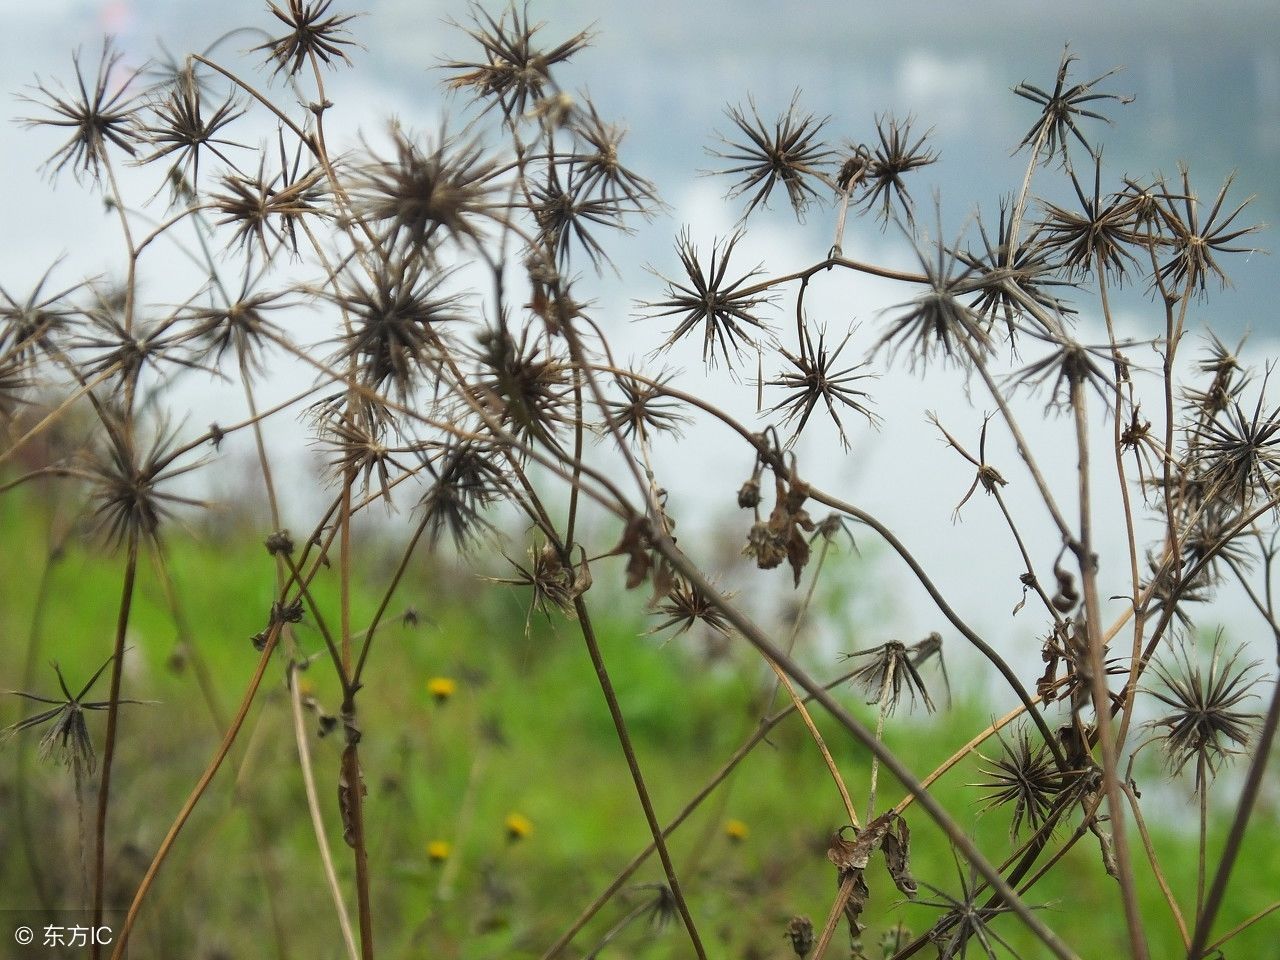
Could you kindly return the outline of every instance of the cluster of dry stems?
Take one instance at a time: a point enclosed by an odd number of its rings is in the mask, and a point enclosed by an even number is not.
[[[523,7],[471,11],[465,58],[442,64],[447,86],[469,98],[472,120],[419,135],[393,124],[381,141],[335,152],[327,136],[326,74],[357,56],[356,21],[324,0],[288,0],[250,52],[268,65],[257,77],[234,71],[214,47],[147,72],[129,72],[108,42],[95,69],[77,57],[73,84],[37,84],[27,97],[30,126],[58,128],[64,138],[46,167],[99,193],[120,223],[120,275],[58,290],[47,274],[28,296],[0,300],[0,400],[6,492],[40,475],[74,484],[105,548],[119,556],[124,576],[104,698],[23,696],[50,705],[13,732],[49,724],[45,744],[95,788],[88,890],[100,916],[113,848],[106,830],[125,674],[126,640],[138,564],[149,554],[163,564],[174,513],[204,506],[173,487],[183,473],[215,470],[224,437],[253,434],[271,518],[277,597],[254,640],[259,662],[216,752],[152,858],[111,954],[118,958],[188,818],[224,762],[266,675],[283,660],[291,678],[304,658],[292,625],[310,620],[342,690],[337,812],[318,798],[299,709],[297,733],[309,803],[349,955],[375,956],[360,695],[400,579],[414,557],[450,541],[468,557],[499,536],[488,511],[505,503],[533,526],[527,557],[506,580],[529,590],[529,607],[575,620],[613,718],[653,842],[545,953],[556,957],[653,851],[662,862],[664,908],[680,918],[696,956],[708,955],[665,840],[776,722],[799,711],[828,766],[849,822],[830,846],[839,890],[822,929],[797,918],[786,930],[798,956],[822,957],[844,918],[856,952],[871,894],[866,866],[881,855],[899,892],[933,908],[933,924],[918,937],[896,934],[885,956],[995,954],[1010,913],[1061,959],[1092,947],[1052,931],[1024,895],[1079,840],[1094,836],[1127,918],[1132,957],[1146,957],[1146,925],[1175,923],[1191,960],[1210,955],[1229,938],[1214,924],[1267,768],[1280,702],[1259,663],[1198,639],[1195,604],[1236,580],[1280,643],[1272,586],[1280,426],[1260,383],[1218,339],[1182,379],[1185,326],[1251,233],[1226,184],[1206,203],[1184,169],[1177,181],[1124,179],[1109,193],[1089,129],[1123,98],[1103,90],[1111,75],[1079,82],[1065,53],[1051,85],[1014,87],[1035,112],[1023,142],[1027,175],[992,221],[951,245],[921,229],[908,185],[912,172],[939,160],[910,122],[880,117],[871,143],[838,145],[795,98],[775,121],[736,106],[713,158],[745,206],[740,231],[709,246],[678,236],[679,271],[638,308],[677,341],[697,337],[709,367],[750,360],[780,371],[760,385],[781,399],[745,425],[665,373],[623,367],[581,289],[610,264],[609,235],[659,208],[655,186],[624,163],[622,130],[554,81],[555,69],[589,44],[586,32],[551,45]],[[825,679],[799,665],[787,644],[752,621],[672,535],[680,478],[655,476],[652,452],[691,419],[716,423],[742,443],[750,474],[737,492],[745,554],[763,571],[785,566],[792,585],[819,578],[828,543],[847,527],[881,538],[924,585],[949,636],[978,650],[1021,703],[924,776],[882,744],[883,727],[904,694],[934,707],[917,667],[939,652],[941,637],[859,651],[849,674]],[[883,520],[802,478],[791,444],[818,419],[828,418],[847,448],[860,428],[893,423],[876,405],[874,376],[933,363],[960,367],[992,412],[973,443],[937,427],[974,474],[967,495],[993,498],[1007,538],[1024,560],[1023,595],[1042,623],[1044,675],[1024,679],[935,587],[920,561]],[[670,824],[657,817],[592,622],[591,585],[605,576],[647,592],[660,629],[706,628],[739,637],[758,651],[790,698]],[[1193,892],[1171,889],[1144,825],[1132,759],[1159,742],[1174,773],[1190,772],[1201,809],[1201,880]],[[261,425],[296,414],[330,458],[329,502],[303,540],[282,532],[279,479]],[[749,215],[780,195],[817,230],[834,210],[830,256],[781,276],[742,268],[734,254]],[[878,321],[871,349],[856,359],[852,336],[830,336],[805,313],[806,288],[866,274],[897,281],[905,299]],[[410,534],[373,619],[355,623],[350,602],[352,551],[368,510],[412,499]],[[1012,809],[1011,850],[980,850],[929,786],[972,752],[983,751],[983,803]],[[1015,389],[1037,390],[1074,425],[1078,475],[1047,477],[1008,399]],[[207,374],[241,383],[248,415],[202,432],[167,427],[164,412],[176,382]],[[914,804],[948,837],[963,868],[957,896],[912,878],[906,810]],[[902,230],[919,249],[919,270],[906,273],[845,257],[845,230],[870,220]],[[822,711],[874,757],[868,804],[860,814],[810,712]],[[1224,849],[1204,843],[1207,798],[1221,763],[1250,748]],[[176,309],[140,297],[142,271],[176,253],[200,265],[202,284]],[[315,384],[287,402],[262,410],[255,395],[265,373],[284,355],[311,367]],[[1145,290],[1153,325],[1141,343],[1117,338],[1108,294],[1124,283]],[[41,463],[23,458],[73,410],[93,417],[95,441]],[[1005,484],[1033,484],[1058,536],[1028,543]],[[335,873],[323,823],[336,814],[355,862],[355,919]],[[1134,890],[1139,858],[1159,877],[1169,913],[1144,917]],[[287,314],[318,303],[334,327],[308,343],[287,332]],[[140,206],[119,191],[120,164],[149,165],[159,186]],[[877,726],[866,727],[832,691],[849,680],[876,706]],[[1092,459],[1114,470],[1123,502],[1099,503],[1091,496]],[[1099,556],[1095,534],[1101,515],[1129,532],[1124,555]],[[235,140],[248,113],[269,117],[279,136],[258,148]],[[987,431],[1006,431],[1023,462],[987,463]],[[318,576],[332,579],[342,600],[334,623],[311,595]],[[1077,340],[1077,311],[1106,321],[1107,341],[1089,346]],[[1037,182],[1066,178],[1078,203],[1038,201]],[[1122,614],[1099,591],[1101,569],[1127,582]],[[488,274],[487,290],[461,290],[455,268],[465,263]],[[100,762],[85,727],[86,710],[106,714]],[[892,807],[877,795],[880,768],[907,789]],[[1143,409],[1136,396],[1143,376],[1160,405]],[[1138,543],[1145,517],[1161,525],[1155,543]],[[795,319],[776,332],[766,321],[779,308]],[[1141,703],[1157,720],[1134,724]]]

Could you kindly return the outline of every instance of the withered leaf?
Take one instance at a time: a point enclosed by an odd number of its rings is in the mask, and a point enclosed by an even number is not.
[[[862,831],[850,826],[843,827],[833,835],[827,854],[828,858],[836,867],[841,896],[845,897],[844,913],[850,926],[851,936],[857,937],[864,929],[859,921],[869,895],[869,891],[863,874],[873,852],[880,848],[896,814],[890,811],[870,822]],[[854,830],[854,839],[846,839],[845,831]]]
[[[624,554],[628,556],[625,585],[628,590],[635,589],[648,578],[652,563],[647,547],[647,520],[644,516],[636,515],[628,520],[621,539],[617,547],[612,551],[613,555]]]
[[[1119,879],[1119,872],[1115,856],[1113,840],[1111,834],[1098,828],[1095,832],[1098,838],[1101,856],[1105,872],[1114,879]]]
[[[899,890],[910,899],[915,899],[919,886],[909,872],[909,852],[910,830],[904,818],[896,817],[893,829],[886,833],[883,842],[883,850],[888,870]]]
[[[833,837],[827,853],[828,858],[842,874],[849,871],[866,869],[872,853],[880,848],[897,815],[891,810],[870,822],[862,829],[846,826],[841,828]],[[845,839],[845,831],[853,830],[855,835],[853,840]]]
[[[843,911],[851,930],[851,937],[856,938],[866,929],[860,922],[860,917],[865,908],[866,901],[869,897],[869,890],[865,882],[862,870],[857,870],[849,873],[841,887],[842,891],[848,890]]]
[[[829,860],[837,867],[841,896],[847,897],[843,909],[854,937],[864,930],[859,920],[869,896],[864,874],[873,852],[883,850],[887,868],[897,888],[909,898],[915,899],[918,887],[909,870],[909,850],[910,832],[906,821],[891,809],[859,830],[847,825],[833,835],[827,854]],[[847,839],[845,833],[854,830],[854,839]]]

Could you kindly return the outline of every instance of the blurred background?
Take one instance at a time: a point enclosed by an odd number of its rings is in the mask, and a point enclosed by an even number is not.
[[[673,238],[686,225],[702,250],[735,231],[745,201],[729,199],[714,151],[734,130],[725,108],[755,105],[767,123],[790,104],[824,118],[830,144],[872,141],[877,117],[910,118],[940,157],[909,181],[923,231],[947,241],[994,219],[999,202],[1020,186],[1027,158],[1013,151],[1037,116],[1036,106],[1010,92],[1022,80],[1048,90],[1068,44],[1078,82],[1124,67],[1099,87],[1135,101],[1099,103],[1113,123],[1087,122],[1086,134],[1104,149],[1104,192],[1188,167],[1197,194],[1210,202],[1230,176],[1229,208],[1254,195],[1240,222],[1264,224],[1244,242],[1259,249],[1226,260],[1235,285],[1192,305],[1187,361],[1202,348],[1206,323],[1260,367],[1280,345],[1280,270],[1266,251],[1277,247],[1280,203],[1280,5],[1259,0],[1209,8],[1198,2],[805,3],[721,2],[542,0],[527,8],[553,44],[590,24],[594,46],[556,74],[564,86],[628,128],[623,161],[654,182],[667,207],[605,243],[616,268],[582,276],[578,288],[623,359],[681,370],[681,384],[759,425],[754,357],[733,373],[704,367],[697,342],[651,358],[670,324],[639,317],[638,301],[662,298],[661,274],[677,273]],[[535,615],[530,626],[516,591],[478,590],[474,571],[429,567],[407,580],[406,598],[446,598],[405,621],[369,714],[372,727],[403,733],[371,743],[379,865],[403,893],[382,915],[407,957],[424,942],[467,944],[441,956],[535,955],[601,887],[645,834],[582,650]],[[114,36],[130,68],[221,42],[217,53],[263,85],[271,71],[249,49],[278,27],[265,3],[51,0],[6,9],[0,75],[13,123],[0,125],[0,285],[18,298],[56,261],[51,288],[123,272],[117,221],[91,189],[65,174],[54,189],[39,164],[60,145],[56,131],[24,129],[33,81],[72,83],[72,51],[92,73],[105,35]],[[847,454],[830,424],[814,423],[795,447],[801,474],[885,519],[965,617],[1024,671],[1039,671],[1040,619],[1009,616],[1021,597],[1020,565],[990,501],[976,495],[957,523],[951,515],[973,476],[925,418],[931,410],[964,442],[975,444],[987,406],[954,370],[906,371],[901,363],[871,386],[884,426],[852,423]],[[750,771],[750,788],[716,801],[682,851],[697,870],[725,880],[700,905],[744,958],[757,942],[776,949],[787,910],[826,908],[832,880],[822,850],[837,811],[802,729],[784,725]],[[596,586],[627,712],[668,811],[755,725],[761,712],[759,664],[729,659],[714,636],[690,645],[632,642],[653,625],[616,583]],[[259,822],[228,816],[236,794],[262,770],[294,769],[287,696],[277,683],[237,779],[193,831],[199,841],[173,868],[216,901],[217,932],[194,946],[174,931],[199,928],[202,905],[170,895],[169,955],[247,956],[253,948],[225,921],[266,905],[295,869],[319,891],[296,782],[283,777],[266,791]],[[463,30],[472,10],[461,0],[401,0],[363,4],[353,65],[327,74],[330,138],[339,150],[382,137],[388,117],[427,134],[469,115],[464,100],[443,95],[441,62],[476,55]],[[233,704],[272,585],[255,518],[227,512],[171,557],[196,632],[236,642],[207,651],[211,700]],[[842,552],[817,597],[811,651],[834,670],[835,654],[947,629],[919,586],[869,533],[854,531],[860,553]],[[751,473],[752,456],[722,430],[702,425],[654,448],[658,477],[668,476],[682,544],[709,566],[740,576],[743,519],[732,494]],[[136,658],[162,721],[217,734],[192,692],[190,651],[153,583],[134,616],[139,637],[165,637]],[[138,871],[209,750],[175,736],[154,747],[132,742],[131,766],[151,771],[121,786],[134,809],[163,808],[122,833]],[[74,579],[44,627],[50,650],[86,677],[100,662],[92,626],[111,615],[116,567],[77,553]],[[821,260],[833,242],[833,209],[814,204],[803,223],[776,197],[773,210],[754,215],[734,261],[779,276]],[[915,294],[887,282],[824,274],[807,291],[808,315],[836,338],[856,328],[858,345],[873,343],[887,310]],[[994,435],[987,456],[1010,481],[1008,499],[1042,564],[1051,562],[1055,535],[1010,444]],[[171,394],[189,434],[244,416],[239,387],[188,374]],[[844,253],[894,269],[917,269],[917,252],[903,230],[870,217],[849,221]],[[1071,426],[1034,396],[1016,403],[1048,473],[1074,484]],[[35,592],[32,558],[9,550],[0,565],[0,628],[24,637]],[[1104,596],[1126,590],[1123,527],[1105,463],[1098,476]],[[253,468],[250,438],[227,441],[219,470],[193,473],[196,494],[235,501]],[[318,456],[289,414],[268,429],[274,459],[311,490]],[[157,247],[140,282],[150,301],[179,303],[191,294],[189,266]],[[1190,884],[1195,851],[1183,843],[1187,796],[1177,788],[1161,807],[1172,872]],[[30,786],[31,806],[62,824],[23,833],[24,844],[49,829],[74,857],[74,813],[68,792]],[[1139,285],[1116,296],[1122,336],[1159,336],[1164,316]],[[888,734],[923,770],[955,746],[907,719]],[[1270,645],[1241,599],[1227,591],[1204,626],[1225,625],[1233,640]],[[278,357],[258,399],[263,407],[310,384],[312,372]],[[1004,813],[982,819],[957,778],[947,799],[993,844],[1008,831]],[[0,518],[10,542],[48,547],[42,519],[10,507]],[[1042,888],[1046,900],[1097,875],[1096,850]],[[959,704],[955,729],[978,729],[1011,695]],[[312,344],[332,336],[331,319],[303,309],[289,324],[293,335]],[[216,844],[241,871],[218,894],[200,859]],[[307,922],[306,897],[294,897],[273,917],[279,954],[282,932]],[[953,879],[947,850],[936,838],[920,852],[927,877]],[[776,576],[756,602],[776,613],[795,600],[788,577]],[[1074,197],[1059,168],[1039,172],[1036,192],[1064,202]],[[333,685],[314,681],[307,724],[335,708]],[[251,114],[237,134],[253,146],[274,138],[274,126]],[[291,496],[289,525],[310,530],[317,500]],[[370,569],[385,582],[398,540],[371,546]],[[151,173],[124,172],[124,193],[140,198],[154,190]],[[779,298],[771,319],[785,344],[795,290]],[[1085,297],[1078,322],[1086,344],[1105,336]],[[861,783],[867,758],[843,742],[836,757]],[[955,636],[944,636],[953,675],[970,663]],[[317,745],[320,766],[335,764],[336,743]],[[17,859],[0,881],[29,882]],[[388,514],[387,530],[403,534],[403,514]],[[455,894],[472,916],[440,906]],[[14,832],[0,835],[0,853],[18,846]],[[1150,912],[1164,909],[1155,890],[1145,889]],[[1275,884],[1259,874],[1255,900]],[[372,609],[374,585],[357,600]]]

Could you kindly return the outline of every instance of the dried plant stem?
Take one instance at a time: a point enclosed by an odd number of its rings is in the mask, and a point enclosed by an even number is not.
[[[1197,756],[1197,783],[1201,785],[1198,791],[1198,837],[1196,894],[1194,915],[1198,918],[1203,914],[1204,907],[1208,830],[1208,797],[1209,783],[1207,777],[1207,765],[1205,755],[1202,751]]]
[[[756,729],[738,748],[660,832],[664,839],[674,833],[731,774],[737,767],[774,728],[797,710],[793,704],[760,721]],[[651,842],[633,858],[614,879],[607,888],[588,905],[570,927],[543,954],[541,960],[554,960],[608,901],[613,898],[626,882],[648,859],[656,851],[656,842]],[[824,689],[830,690],[847,682],[856,671],[850,671],[824,685]],[[805,696],[803,702],[811,702],[812,696]]]
[[[238,357],[242,386],[249,413],[260,470],[268,505],[273,531],[281,528],[280,513],[270,461],[267,452],[248,367],[248,357],[242,353]],[[278,581],[282,573],[282,566],[277,562]]]
[[[856,182],[854,178],[850,178],[844,187],[839,190],[839,197],[837,205],[837,212],[833,243],[830,254],[831,257],[841,257],[847,216],[851,198]]]
[[[583,960],[596,960],[602,950],[610,944],[629,925],[650,909],[650,904],[642,901],[621,918],[608,930],[604,933],[594,947],[584,956]]]
[[[1096,831],[1096,814],[1104,799],[1104,795],[1098,794],[1086,803],[1082,803],[1082,813],[1081,822],[1061,847],[1024,882],[1018,888],[1020,896],[1025,894],[1060,862],[1089,831]],[[1010,873],[1010,879],[1018,884],[1034,864],[1047,843],[1050,831],[1043,830],[1018,865]]]
[[[822,960],[831,941],[840,919],[853,892],[853,886],[856,880],[856,874],[851,872],[842,880],[813,952],[812,960]]]
[[[98,796],[93,883],[93,922],[96,927],[101,925],[105,898],[106,873],[105,869],[107,820],[110,798],[111,773],[114,760],[126,638],[132,606],[139,548],[137,527],[130,527],[127,541],[123,582],[116,626],[102,764]],[[95,942],[91,951],[92,959],[97,960],[102,947]]]
[[[587,606],[580,596],[575,598],[574,604],[579,626],[609,711],[632,778],[635,791],[640,802],[666,876],[667,881],[696,955],[701,960],[706,960],[706,954],[682,890],[680,882],[675,870],[640,767],[620,705],[596,638]]]
[[[1202,910],[1197,917],[1192,942],[1187,955],[1189,960],[1198,960],[1212,951],[1204,948],[1225,894],[1230,875],[1239,856],[1244,837],[1260,790],[1280,721],[1280,685],[1275,685],[1269,707],[1256,740],[1251,749],[1252,760],[1212,882]]]
[[[810,735],[822,756],[824,761],[840,794],[850,824],[856,828],[861,826],[855,808],[841,774],[822,736],[805,705],[796,692],[794,687],[784,671],[773,660],[765,659],[786,691],[794,707],[800,714]]]
[[[895,658],[893,666],[883,682],[877,708],[877,717],[874,738],[877,743],[882,743],[884,726],[892,690],[893,675],[899,667],[899,663]],[[871,764],[869,776],[869,795],[866,818],[869,823],[875,818],[875,809],[877,794],[879,767],[879,760],[877,755],[873,754],[871,758]]]
[[[878,758],[903,786],[912,793],[947,836],[960,854],[968,860],[1026,926],[1061,960],[1067,960],[1076,956],[1026,905],[947,812],[898,759],[806,672],[774,645],[744,613],[726,599],[676,547],[669,537],[658,537],[654,544],[680,573],[707,597],[733,626],[761,653],[778,663],[794,681],[808,692],[850,733]]]
[[[1050,128],[1047,124],[1041,127],[1032,144],[1028,166],[1018,193],[1011,224],[1009,250],[1005,257],[1005,263],[1016,264],[1016,257],[1021,239],[1022,224],[1028,202],[1031,196],[1030,191],[1035,171]]]
[[[1007,662],[954,611],[911,552],[888,528],[873,516],[850,504],[817,490],[812,490],[811,498],[858,520],[871,528],[895,550],[911,569],[913,574],[932,599],[945,618],[976,648],[993,664],[1014,691],[1037,727],[1061,769],[1066,769],[1066,761],[1037,704]]]
[[[275,620],[267,629],[257,665],[242,697],[239,707],[212,758],[176,816],[155,854],[135,893],[123,925],[117,934],[110,960],[121,960],[127,947],[129,937],[142,905],[159,871],[187,821],[223,763],[240,732],[258,692],[270,658],[279,640],[283,623]],[[304,561],[309,553],[311,541],[318,541],[324,526],[337,508],[336,504],[326,510],[304,553]],[[336,527],[319,547],[321,559],[325,556],[337,532]],[[305,577],[298,581],[304,588],[320,569],[321,563],[317,561]],[[281,598],[287,595],[282,591]]]
[[[361,954],[362,960],[374,960],[374,951],[370,881],[363,811],[364,787],[358,748],[360,735],[356,725],[357,713],[355,698],[357,687],[349,682],[344,689],[341,715],[347,741],[342,757],[340,778],[346,801],[345,824],[354,859]],[[355,481],[354,468],[344,470],[339,519],[339,576],[342,677],[351,677],[354,665],[351,626],[351,611],[352,487]]]
[[[392,599],[402,580],[415,553],[416,549],[430,522],[430,517],[424,514],[411,535],[395,571],[382,595],[379,605],[365,630],[359,656],[349,685],[356,687],[360,685],[373,640]]]
[[[288,685],[295,740],[308,808],[324,874],[347,953],[348,960],[357,960],[359,955],[346,905],[336,873],[331,850],[318,798],[301,701],[301,693],[297,682],[298,670],[296,662],[290,662],[289,669]]]
[[[31,876],[32,886],[41,907],[48,912],[54,907],[42,861],[36,849],[36,833],[32,830],[28,815],[27,780],[29,754],[24,742],[20,742],[16,752],[13,787],[15,831],[21,839]],[[54,514],[51,513],[50,540],[35,591],[24,661],[22,687],[29,690],[34,677],[37,654],[44,635],[44,622],[48,607],[53,571],[62,554],[67,539],[75,524],[71,522],[62,536],[55,536],[52,527]],[[82,863],[81,884],[87,889],[89,882],[88,863]],[[82,832],[84,811],[80,809],[81,827]]]
[[[250,680],[238,709],[223,739],[197,783],[183,805],[153,858],[136,891],[123,925],[117,933],[110,960],[122,960],[141,906],[173,844],[229,752],[246,718],[259,689],[268,664],[279,638],[280,626],[277,622],[269,630],[254,673]]]
[[[1029,552],[1008,508],[1006,501],[998,486],[993,486],[991,493],[997,504],[1015,541],[1023,561],[1025,570],[1030,578],[1030,587],[1042,601],[1049,616],[1056,620],[1060,619],[1060,614],[1054,609],[1051,599],[1045,591],[1036,574]]]
[[[1190,944],[1190,938],[1184,917],[1162,868],[1148,832],[1139,802],[1131,787],[1126,784],[1122,788],[1128,801],[1153,874],[1169,907],[1172,916],[1177,927],[1185,950]]]
[[[207,663],[194,638],[178,597],[176,587],[163,548],[157,548],[152,553],[153,565],[180,643],[184,646],[184,654],[191,658],[199,688],[213,724],[218,731],[225,729],[227,722]]]
[[[1280,901],[1276,901],[1240,923],[1218,939],[1204,948],[1204,956],[1212,955],[1233,938],[1251,926],[1280,909]]]
[[[132,332],[134,320],[136,289],[136,274],[139,252],[133,241],[128,212],[118,185],[109,153],[106,153],[103,165],[107,175],[111,203],[118,215],[127,252],[127,273],[124,285],[124,329],[127,334]],[[133,411],[132,392],[133,380],[130,378],[128,395],[124,407],[125,411]]]
[[[361,960],[372,960],[374,952],[370,882],[363,810],[363,775],[359,758],[358,748],[353,742],[344,749],[342,760],[342,778],[347,786],[348,814],[356,871],[356,886],[360,933]]]
[[[863,274],[913,284],[928,284],[928,278],[924,275],[912,272],[896,270],[836,255],[828,257],[802,270],[765,280],[742,288],[738,295],[747,297],[762,293],[766,293],[776,287],[798,280],[804,281],[821,272],[837,267]]]
[[[788,631],[785,651],[789,656],[793,653],[804,621],[811,607],[818,583],[830,551],[832,539],[823,537],[817,558],[813,565],[814,571],[809,580],[809,585]],[[762,696],[759,707],[763,721],[765,712],[772,707],[776,699],[778,691],[782,686],[782,679],[777,677],[767,695]]]
[[[76,391],[64,399],[36,424],[0,452],[0,465],[21,450],[28,442],[37,437],[53,426],[63,415],[71,409],[77,399],[87,394],[91,394],[92,389],[118,373],[119,364],[115,363],[90,380],[81,382]]]
[[[968,339],[962,339],[962,343],[967,355],[997,406],[1019,453],[1030,474],[1044,504],[1064,541],[1068,542],[1073,539],[1073,534],[1060,509],[1023,433],[1013,412],[987,366],[985,359]],[[1009,285],[1009,292],[1020,296],[1022,292]]]
[[[1138,612],[1141,589],[1138,546],[1136,536],[1137,528],[1133,512],[1123,455],[1124,451],[1122,435],[1123,409],[1123,398],[1121,382],[1117,376],[1112,407],[1113,429],[1112,437],[1114,462],[1122,506],[1128,551],[1132,609]],[[1141,669],[1141,655],[1145,614],[1135,613],[1128,679],[1120,701],[1121,715],[1119,728],[1114,741],[1118,746],[1126,743],[1132,715],[1132,706],[1136,690],[1136,679]],[[1105,258],[1100,250],[1094,259],[1101,307],[1114,357],[1119,366],[1120,358],[1112,313],[1110,307]]]
[[[1112,740],[1110,692],[1107,685],[1097,582],[1097,559],[1093,549],[1092,528],[1092,504],[1089,473],[1089,450],[1086,417],[1087,412],[1082,380],[1076,376],[1070,383],[1070,404],[1073,411],[1077,444],[1080,523],[1081,532],[1077,552],[1083,587],[1091,690],[1097,727],[1096,734],[1103,756],[1103,781],[1115,844],[1116,861],[1132,956],[1136,960],[1145,960],[1148,952],[1126,834],[1125,811],[1118,776],[1116,751],[1121,745]]]

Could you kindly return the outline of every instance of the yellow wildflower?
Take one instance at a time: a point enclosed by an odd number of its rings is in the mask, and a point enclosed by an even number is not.
[[[434,863],[441,863],[449,858],[451,851],[451,846],[449,842],[444,840],[437,839],[430,841],[427,845],[427,854],[430,860]]]
[[[724,832],[727,838],[732,842],[739,843],[747,839],[749,835],[749,828],[743,821],[736,819],[728,819],[724,825]]]
[[[456,693],[457,685],[456,681],[448,677],[431,677],[427,683],[427,691],[437,703],[445,703]]]
[[[513,812],[507,815],[504,823],[508,839],[513,842],[525,839],[532,833],[533,825],[531,821],[522,814]]]

